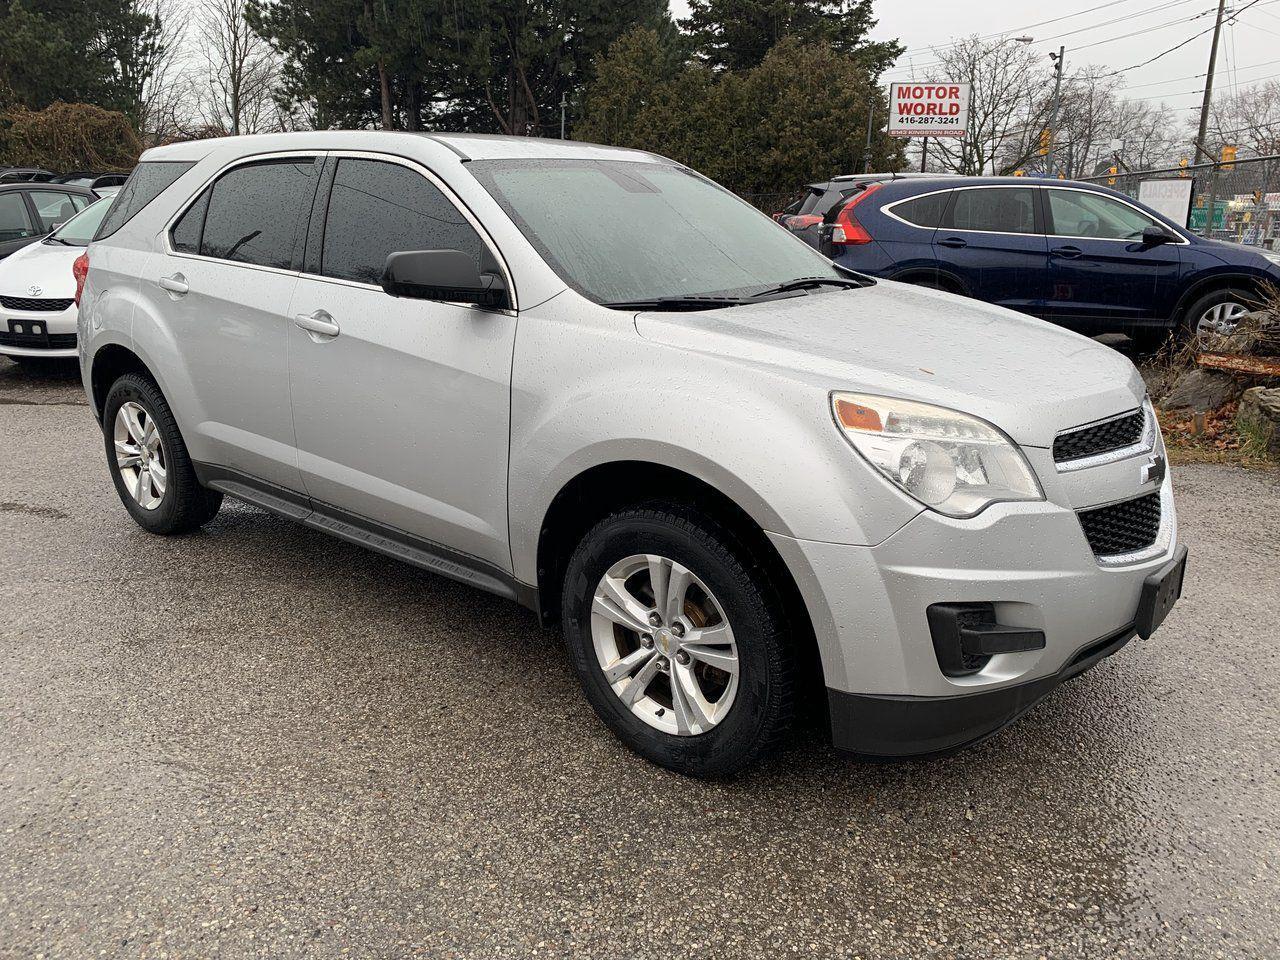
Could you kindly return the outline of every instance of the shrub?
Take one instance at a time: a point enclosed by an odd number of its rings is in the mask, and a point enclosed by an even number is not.
[[[12,166],[37,166],[59,172],[76,169],[105,170],[127,170],[135,164],[141,151],[141,144],[124,114],[85,104],[55,103],[42,110],[32,112],[21,107],[14,107],[0,114],[0,164]]]

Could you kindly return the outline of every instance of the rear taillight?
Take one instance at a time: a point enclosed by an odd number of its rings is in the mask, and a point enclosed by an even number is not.
[[[817,215],[792,215],[783,218],[780,222],[789,229],[794,230],[800,230],[820,224],[823,218]]]
[[[80,255],[73,263],[72,270],[76,283],[74,300],[78,308],[81,301],[89,267],[89,258],[87,252]]]
[[[870,243],[872,238],[856,217],[855,208],[883,185],[877,183],[869,185],[850,200],[840,211],[833,226],[830,239],[833,244],[842,245],[855,245]]]

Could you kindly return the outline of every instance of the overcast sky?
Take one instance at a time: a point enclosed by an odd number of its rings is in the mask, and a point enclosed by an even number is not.
[[[887,77],[894,79],[909,77],[913,61],[917,72],[935,60],[930,48],[973,34],[1034,37],[1033,49],[1047,53],[1066,45],[1068,67],[1094,64],[1113,70],[1131,67],[1183,42],[1191,41],[1144,67],[1124,71],[1128,97],[1166,101],[1181,116],[1191,116],[1200,103],[1217,0],[1041,0],[1019,3],[995,3],[983,0],[875,0],[879,25],[873,35],[880,39],[899,38],[909,49]],[[1214,92],[1280,77],[1280,0],[1229,0],[1228,8],[1239,12],[1238,20],[1223,29]],[[676,17],[687,15],[686,0],[670,0]]]

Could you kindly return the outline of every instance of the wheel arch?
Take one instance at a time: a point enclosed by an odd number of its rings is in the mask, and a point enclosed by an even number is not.
[[[930,281],[946,292],[968,297],[967,289],[963,281],[957,276],[949,271],[939,268],[913,267],[901,271],[893,275],[890,279],[898,282],[911,283],[918,283],[923,280]]]
[[[109,342],[100,347],[93,355],[90,368],[90,395],[95,417],[101,422],[107,395],[111,387],[119,377],[129,373],[140,373],[155,381],[155,374],[144,360],[133,349],[118,342]]]
[[[644,503],[663,502],[694,506],[730,530],[748,550],[748,561],[757,565],[780,595],[788,621],[798,626],[795,637],[803,680],[815,683],[821,682],[822,670],[813,621],[794,576],[760,524],[731,497],[706,480],[672,466],[643,460],[616,460],[587,467],[564,484],[548,506],[540,528],[537,545],[538,612],[544,624],[551,627],[559,623],[561,587],[570,555],[590,528],[611,514]]]
[[[1231,272],[1219,273],[1194,281],[1180,296],[1175,306],[1172,319],[1176,325],[1181,325],[1186,319],[1187,312],[1194,303],[1207,294],[1223,289],[1238,287],[1250,290],[1260,298],[1267,278],[1245,273]]]

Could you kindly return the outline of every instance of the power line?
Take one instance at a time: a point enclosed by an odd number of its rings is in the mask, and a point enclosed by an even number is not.
[[[1186,4],[1195,0],[1165,0],[1163,2],[1108,20],[1095,23],[1041,39],[1036,42],[1045,42],[1095,30]],[[980,42],[1025,31],[1035,27],[1063,21],[1105,8],[1115,6],[1132,0],[1114,0],[1085,10],[1021,27],[1009,29],[975,38]],[[951,49],[972,42],[967,39],[933,46],[926,48],[933,52]],[[940,65],[943,61],[936,59],[916,66],[922,68]],[[1163,26],[1169,26],[1196,18],[1189,17]],[[923,48],[917,47],[909,50],[919,50]],[[1267,2],[1278,2],[1278,0],[1267,0]]]
[[[1215,27],[1211,26],[1145,60],[1133,65],[1119,69],[1103,76],[1114,76],[1147,66],[1185,46],[1197,39],[1213,31]],[[1262,0],[1251,0],[1245,6],[1231,15],[1232,20]]]

